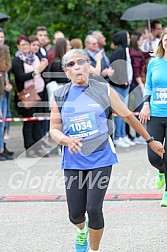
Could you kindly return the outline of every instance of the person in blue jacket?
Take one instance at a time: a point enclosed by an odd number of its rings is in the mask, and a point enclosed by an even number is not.
[[[156,188],[162,188],[165,181],[165,191],[160,205],[167,207],[167,141],[165,141],[167,138],[167,74],[166,76],[167,68],[167,27],[163,32],[161,36],[158,48],[155,54],[156,57],[152,58],[148,65],[147,72],[145,88],[144,93],[144,99],[145,101],[142,109],[140,115],[140,121],[143,123],[147,123],[147,129],[150,134],[164,145],[165,153],[163,158],[160,157],[150,149],[148,145],[148,157],[150,162],[154,167],[158,169],[158,173],[156,177],[155,184]]]
[[[110,137],[110,121],[113,111],[131,125],[135,130],[139,132],[148,143],[152,150],[162,157],[164,151],[161,143],[154,141],[141,124],[122,102],[116,92],[106,83],[102,83],[96,80],[89,79],[89,74],[91,67],[89,58],[86,52],[82,49],[74,49],[67,52],[62,59],[62,66],[67,76],[71,81],[54,92],[54,100],[52,105],[50,123],[50,132],[51,136],[56,143],[63,145],[62,168],[64,171],[67,201],[70,221],[77,227],[77,233],[75,247],[77,252],[86,252],[99,251],[99,247],[104,228],[104,221],[102,209],[104,197],[109,183],[112,167],[112,165],[118,162],[113,143]],[[86,211],[88,216],[87,222],[85,216]]]

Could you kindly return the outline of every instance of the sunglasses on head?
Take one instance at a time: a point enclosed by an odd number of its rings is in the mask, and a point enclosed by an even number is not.
[[[79,59],[78,61],[74,62],[75,61],[70,61],[70,62],[66,64],[66,68],[67,67],[71,68],[72,67],[77,63],[77,65],[81,65],[80,66],[85,64],[87,61],[88,60]]]

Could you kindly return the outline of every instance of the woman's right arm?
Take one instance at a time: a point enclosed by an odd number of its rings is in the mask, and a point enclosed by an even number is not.
[[[25,73],[23,63],[18,57],[15,57],[12,62],[12,71],[14,74],[16,78],[17,79],[21,82],[24,82],[33,78],[32,75],[33,71],[29,73]]]
[[[71,137],[65,135],[62,131],[62,123],[61,114],[59,110],[56,102],[54,100],[52,103],[50,119],[50,134],[53,140],[58,144],[65,145],[63,146],[68,146],[68,149],[71,154],[76,153],[77,153],[81,150],[82,144],[82,139],[71,138]]]
[[[149,121],[150,119],[150,99],[152,92],[152,62],[150,61],[147,68],[146,82],[144,90],[144,98],[145,102],[144,102],[142,110],[140,111],[139,118],[141,123],[146,124],[148,119]],[[146,98],[147,96],[147,100]]]
[[[140,55],[136,52],[135,54],[131,54],[132,65],[133,71],[133,75],[134,75],[133,77],[138,85],[139,85],[140,88],[143,95],[144,89],[144,83],[142,81],[141,74],[141,70],[142,66],[141,65],[143,60],[142,59]]]
[[[100,75],[101,73],[101,62],[103,55],[102,56],[102,51],[99,51],[96,55],[96,66],[95,67],[91,66],[90,70],[93,75]]]

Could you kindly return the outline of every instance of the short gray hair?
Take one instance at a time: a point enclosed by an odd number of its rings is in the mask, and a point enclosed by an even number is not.
[[[63,57],[62,60],[62,68],[65,69],[66,65],[68,59],[70,58],[75,54],[79,54],[83,57],[84,57],[86,61],[90,64],[91,62],[89,57],[87,53],[84,49],[73,49],[67,52],[66,53]]]

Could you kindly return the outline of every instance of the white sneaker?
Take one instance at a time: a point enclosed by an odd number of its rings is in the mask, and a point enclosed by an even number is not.
[[[116,147],[126,148],[131,146],[130,145],[124,142],[124,141],[120,136],[118,139],[114,140],[114,143]]]
[[[128,136],[126,136],[122,138],[125,143],[131,145],[129,146],[133,146],[137,144],[136,143],[132,141],[131,140]]]
[[[139,137],[135,137],[134,142],[137,144],[147,144],[145,139],[141,136]]]

